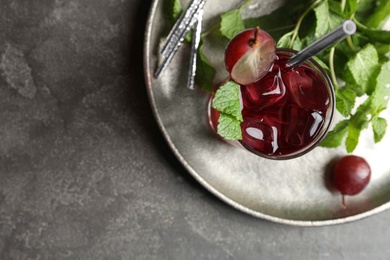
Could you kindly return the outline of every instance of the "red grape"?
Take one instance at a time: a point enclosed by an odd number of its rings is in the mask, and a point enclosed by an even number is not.
[[[361,157],[354,155],[349,155],[341,158],[336,164],[334,168],[333,175],[333,181],[336,188],[339,191],[344,195],[355,195],[359,193],[366,187],[369,182],[371,175],[371,169],[369,165],[365,159]],[[345,205],[343,201],[344,207]]]
[[[258,28],[247,29],[236,35],[228,44],[225,51],[225,63],[227,71],[229,72],[232,79],[239,84],[246,85],[254,83],[264,76],[269,70],[273,64],[275,58],[276,44],[273,38],[269,34],[257,27]]]

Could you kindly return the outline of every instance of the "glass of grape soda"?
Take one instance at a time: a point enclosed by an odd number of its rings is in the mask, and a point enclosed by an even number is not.
[[[241,107],[242,121],[240,125],[242,138],[238,140],[225,140],[264,158],[279,160],[296,158],[307,153],[317,146],[326,135],[330,127],[333,118],[335,107],[335,94],[331,80],[321,65],[311,58],[314,49],[317,53],[343,37],[339,35],[334,35],[325,44],[323,38],[320,46],[313,44],[308,47],[310,52],[304,49],[300,52],[290,49],[276,49],[275,44],[271,36],[258,28],[254,28],[243,31],[230,41],[225,51],[225,64],[230,75],[227,81],[234,81],[239,87],[239,98]],[[208,108],[208,117],[210,126],[214,131],[218,132],[220,112],[212,106],[215,91],[211,96]],[[339,34],[341,29],[337,28]]]

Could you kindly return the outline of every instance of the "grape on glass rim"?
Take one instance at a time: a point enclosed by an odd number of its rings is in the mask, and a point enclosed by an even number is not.
[[[227,71],[229,72],[232,79],[237,83],[243,85],[247,85],[255,82],[262,78],[269,70],[274,63],[276,48],[275,40],[266,32],[257,27],[242,31],[233,38],[226,47],[225,54],[225,63]]]
[[[343,205],[345,208],[345,195],[355,195],[359,193],[366,187],[369,182],[371,175],[371,169],[369,165],[365,159],[361,157],[354,155],[348,155],[341,158],[336,164],[333,170],[333,182],[336,189],[342,194],[343,198]]]

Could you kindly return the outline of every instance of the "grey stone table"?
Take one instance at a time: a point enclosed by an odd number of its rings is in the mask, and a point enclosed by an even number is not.
[[[384,212],[369,218],[344,225],[310,228],[281,225],[254,218],[225,205],[195,182],[176,159],[165,142],[152,115],[145,88],[142,56],[144,29],[150,1],[122,0],[0,0],[0,259],[389,259],[390,255],[388,223],[390,212]]]

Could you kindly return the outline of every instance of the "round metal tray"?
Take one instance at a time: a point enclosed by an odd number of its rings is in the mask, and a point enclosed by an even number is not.
[[[347,209],[342,208],[341,195],[330,188],[327,175],[331,163],[338,157],[346,154],[344,147],[336,149],[317,148],[308,154],[297,159],[282,161],[275,161],[261,158],[239,148],[224,143],[209,130],[206,119],[207,94],[199,90],[191,91],[186,88],[190,46],[183,45],[162,77],[155,79],[153,75],[159,62],[158,50],[162,39],[167,34],[161,0],[155,0],[152,4],[146,30],[144,61],[147,89],[154,114],[163,134],[174,153],[187,170],[208,190],[219,198],[237,209],[257,217],[279,223],[302,226],[318,226],[344,223],[356,220],[378,213],[390,207],[390,161],[385,151],[390,143],[390,133],[378,144],[374,144],[370,128],[363,132],[359,145],[354,154],[362,156],[369,162],[372,168],[371,181],[365,190],[358,195],[346,197]],[[208,0],[205,6],[204,28],[209,28],[218,18],[218,14],[237,7],[241,2],[237,0],[227,0],[222,6],[218,0]],[[283,4],[283,1],[262,0],[256,1],[248,7],[245,16],[264,14]],[[205,50],[214,65],[223,64],[223,54],[224,43],[206,45]],[[216,77],[224,78],[224,73],[222,65]],[[390,120],[390,113],[388,109],[382,116]],[[182,1],[183,6],[187,6],[190,1]]]

